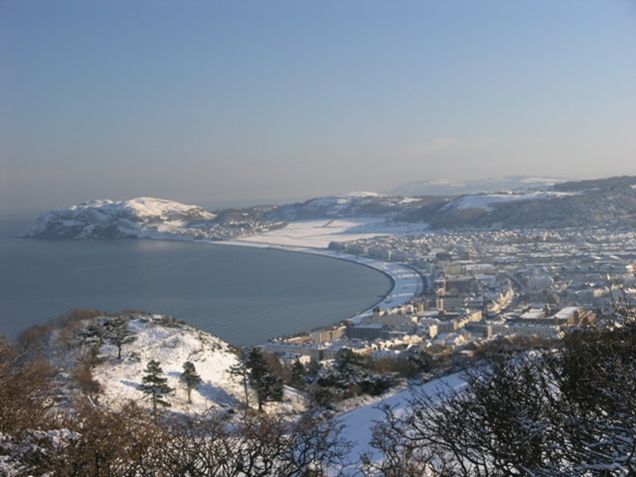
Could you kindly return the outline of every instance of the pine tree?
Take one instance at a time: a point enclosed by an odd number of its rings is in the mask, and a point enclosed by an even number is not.
[[[410,375],[414,376],[421,372],[427,372],[431,369],[431,365],[432,361],[431,355],[424,351],[419,349],[414,351],[410,351],[402,354],[403,358],[409,367],[410,368],[409,373]]]
[[[247,418],[247,413],[249,406],[249,395],[248,390],[249,372],[245,364],[246,359],[244,354],[242,354],[239,359],[238,363],[230,367],[229,372],[231,375],[240,379],[243,385],[244,391],[244,406],[245,418]]]
[[[123,345],[133,343],[136,339],[134,333],[129,329],[128,322],[126,319],[120,317],[112,320],[107,323],[107,328],[108,330],[106,336],[109,342],[117,347],[118,351],[117,359],[121,359],[121,353]]]
[[[313,358],[311,358],[306,368],[305,372],[305,376],[309,378],[311,381],[315,381],[318,377],[320,373],[323,368],[319,362]]]
[[[299,360],[296,360],[293,364],[291,370],[290,385],[298,389],[303,389],[305,386],[305,367],[301,364]]]
[[[282,400],[283,394],[283,383],[281,378],[275,374],[263,354],[256,348],[252,348],[245,358],[245,365],[249,374],[249,381],[256,392],[258,403],[258,410],[262,411],[263,404],[270,401],[278,401]]]
[[[337,375],[339,380],[343,381],[343,383],[355,383],[364,378],[368,375],[368,360],[363,356],[352,351],[351,349],[343,348],[336,355],[333,370]]]
[[[151,360],[148,364],[145,370],[145,374],[142,380],[141,390],[150,397],[153,407],[153,415],[156,420],[157,414],[158,406],[168,407],[171,405],[164,398],[174,390],[167,385],[167,379],[163,375],[163,371],[158,361]]]
[[[105,332],[104,328],[98,323],[92,321],[85,329],[80,332],[84,344],[88,344],[93,345],[99,349],[102,345]]]
[[[192,389],[194,389],[200,384],[202,380],[199,374],[197,374],[195,366],[192,362],[186,361],[183,365],[183,371],[180,376],[180,379],[187,392],[188,403],[191,403],[191,393]]]

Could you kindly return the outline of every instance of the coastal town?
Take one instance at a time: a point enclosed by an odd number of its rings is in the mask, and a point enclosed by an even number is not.
[[[342,1],[156,1],[0,0],[0,469],[0,477],[636,477],[636,0]]]
[[[347,241],[331,242],[325,254],[342,258],[346,257],[379,269],[394,279],[393,289],[384,300],[369,310],[333,326],[294,336],[273,339],[260,346],[263,350],[274,354],[286,362],[332,361],[342,349],[376,358],[420,350],[435,356],[452,355],[469,358],[489,341],[524,338],[547,341],[560,339],[569,328],[591,324],[607,315],[616,302],[636,299],[636,232],[605,228],[583,229],[547,229],[488,230],[455,232],[432,232],[409,235],[390,235]]]

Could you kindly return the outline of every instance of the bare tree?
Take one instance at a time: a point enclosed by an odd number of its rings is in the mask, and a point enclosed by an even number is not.
[[[31,355],[26,351],[21,351],[6,340],[1,340],[0,345],[0,432],[18,432],[23,429],[46,427],[50,421],[49,411],[54,405],[54,394],[53,383],[54,371],[47,362],[40,357]]]
[[[161,468],[169,475],[194,475],[204,477],[236,477],[243,476],[264,477],[268,476],[291,477],[322,476],[329,469],[335,474],[341,468],[351,445],[340,437],[341,425],[335,420],[311,412],[298,416],[271,416],[261,413],[256,413],[237,423],[226,423],[219,416],[175,423],[170,432],[170,438],[162,452]]]

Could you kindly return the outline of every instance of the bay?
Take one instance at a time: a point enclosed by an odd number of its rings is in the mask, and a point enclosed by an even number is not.
[[[275,250],[173,241],[127,240],[101,241],[51,241],[14,238],[27,223],[19,220],[0,220],[0,333],[13,338],[29,326],[43,323],[73,308],[94,308],[113,313],[125,309],[139,309],[173,316],[240,346],[261,343],[272,337],[299,332],[335,323],[375,304],[391,287],[390,279],[378,271],[356,264],[330,258]]]

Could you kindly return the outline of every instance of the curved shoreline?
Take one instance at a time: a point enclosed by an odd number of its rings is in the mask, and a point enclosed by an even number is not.
[[[156,236],[136,237],[134,241],[140,240],[199,243],[240,247],[245,247],[255,249],[268,249],[276,251],[297,253],[334,259],[362,266],[378,272],[387,277],[390,283],[388,287],[378,293],[371,293],[369,302],[361,303],[363,308],[358,311],[351,310],[340,315],[327,318],[323,323],[306,328],[301,324],[299,332],[307,332],[315,329],[328,328],[344,321],[356,322],[369,315],[375,307],[388,308],[400,305],[413,299],[423,288],[423,283],[418,274],[407,266],[393,262],[387,262],[367,257],[362,257],[324,248],[261,242],[251,242],[239,240],[221,241],[194,239],[190,237],[178,236]]]
[[[345,320],[356,322],[367,316],[377,307],[388,308],[405,304],[422,292],[424,285],[421,275],[408,266],[392,262],[387,262],[367,257],[362,257],[326,249],[283,245],[267,243],[245,242],[240,240],[222,241],[216,241],[200,240],[200,242],[218,245],[235,246],[259,249],[266,249],[320,256],[344,261],[367,267],[377,271],[388,277],[391,283],[391,287],[384,296],[370,307],[355,314]]]

